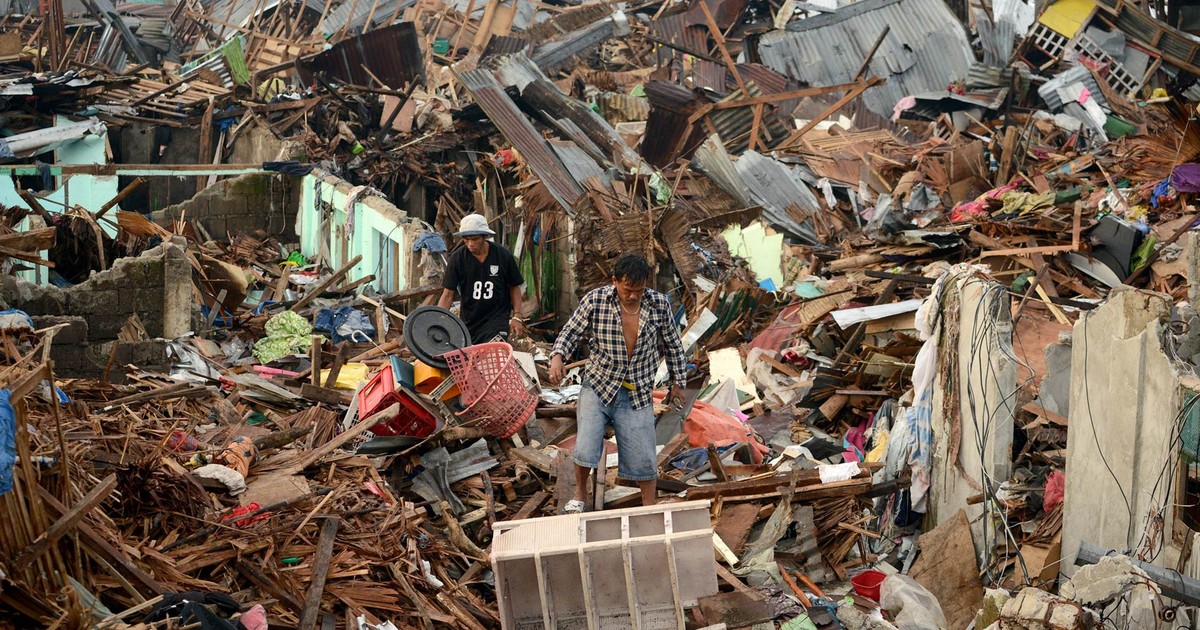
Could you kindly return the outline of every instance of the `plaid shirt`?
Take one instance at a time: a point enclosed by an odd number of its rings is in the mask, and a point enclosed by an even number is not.
[[[684,387],[686,366],[681,338],[671,315],[670,304],[666,296],[656,291],[646,289],[641,302],[638,336],[632,357],[628,357],[622,325],[620,307],[614,286],[610,285],[588,292],[559,335],[551,353],[570,358],[581,337],[590,332],[590,358],[584,371],[589,384],[606,405],[613,404],[624,381],[636,387],[630,394],[631,408],[640,409],[651,404],[654,376],[664,349],[672,383]]]

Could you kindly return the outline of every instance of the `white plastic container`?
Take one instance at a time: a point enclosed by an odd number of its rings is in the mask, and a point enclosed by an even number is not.
[[[491,556],[503,629],[508,630],[542,628],[566,630],[608,630],[685,628],[684,609],[696,605],[698,598],[718,592],[708,500],[495,523]]]

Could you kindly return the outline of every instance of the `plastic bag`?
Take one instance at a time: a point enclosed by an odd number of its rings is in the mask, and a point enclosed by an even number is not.
[[[889,576],[883,583],[881,591],[880,606],[894,615],[894,625],[901,630],[941,630],[947,627],[947,622],[939,603],[932,593],[908,576],[899,574]]]
[[[735,418],[706,403],[696,401],[689,415],[685,420],[683,430],[689,435],[689,445],[695,447],[706,447],[711,442],[719,447],[727,446],[736,442],[747,442],[751,444],[751,454],[753,463],[757,464],[762,462],[764,456],[770,449],[757,440],[749,426]],[[661,404],[666,399],[666,392],[655,391],[652,396],[655,403]]]

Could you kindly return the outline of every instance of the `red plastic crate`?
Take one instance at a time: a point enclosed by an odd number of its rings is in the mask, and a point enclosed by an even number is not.
[[[397,390],[397,383],[390,361],[364,385],[358,393],[358,404],[359,418],[367,418],[396,401],[391,400]]]
[[[397,386],[392,367],[389,362],[358,392],[358,416],[360,421],[370,417],[394,404],[400,404],[400,410],[395,418],[379,423],[369,430],[377,436],[408,436],[424,438],[432,434],[437,428],[437,418],[407,391]]]
[[[384,408],[399,402],[400,409],[397,415],[390,420],[379,423],[369,430],[377,436],[404,436],[424,438],[432,434],[437,428],[437,418],[429,411],[410,393],[404,390],[397,390],[386,400]],[[360,420],[370,416],[359,415]]]

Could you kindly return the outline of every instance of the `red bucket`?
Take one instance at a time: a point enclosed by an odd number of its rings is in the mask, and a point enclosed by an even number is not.
[[[874,570],[866,570],[850,579],[851,583],[856,593],[862,596],[879,602],[881,586],[888,574]]]

